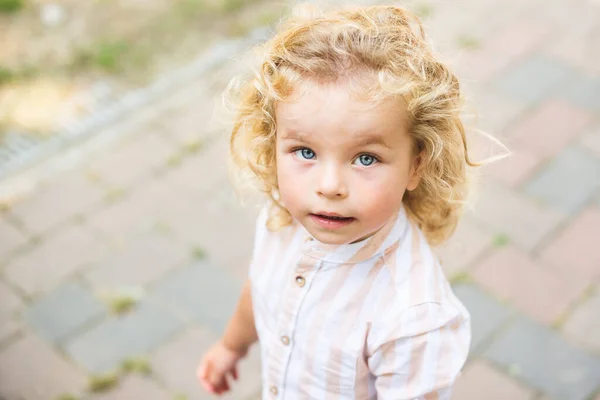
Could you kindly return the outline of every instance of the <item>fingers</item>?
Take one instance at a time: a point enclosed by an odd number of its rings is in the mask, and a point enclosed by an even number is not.
[[[230,390],[231,388],[226,376],[226,372],[218,370],[211,362],[202,362],[197,369],[197,376],[203,389],[210,393],[219,395]],[[234,379],[237,379],[237,372],[236,370]],[[231,371],[232,377],[234,372]]]
[[[197,372],[197,376],[203,389],[210,393],[214,394],[217,393],[215,386],[211,382],[208,378],[209,374],[209,363],[205,362],[201,362],[198,368]]]
[[[238,373],[237,366],[234,366],[231,373],[233,378],[233,379],[237,381],[238,379]]]

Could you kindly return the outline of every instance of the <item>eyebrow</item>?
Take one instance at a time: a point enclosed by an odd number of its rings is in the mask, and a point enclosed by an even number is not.
[[[378,145],[391,149],[391,148],[380,136],[372,135],[364,135],[366,136],[361,136],[361,139],[356,143],[358,147],[359,146]]]
[[[357,147],[372,145],[379,145],[386,148],[391,149],[391,147],[378,135],[359,135],[358,139],[354,145]],[[296,131],[287,131],[282,137],[283,140],[294,140],[302,142],[309,142],[308,135],[302,132]]]

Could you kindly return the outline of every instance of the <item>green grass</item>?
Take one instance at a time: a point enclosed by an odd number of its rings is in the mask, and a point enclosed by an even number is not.
[[[76,69],[83,69],[89,67],[97,67],[109,73],[117,73],[123,71],[125,63],[125,58],[132,53],[132,45],[121,39],[104,39],[93,44],[86,48],[81,49],[76,53],[71,62],[71,68]]]
[[[494,247],[500,248],[505,246],[509,244],[510,243],[510,239],[508,235],[500,233],[500,234],[495,235],[493,239],[493,243]]]
[[[462,271],[455,274],[451,277],[450,276],[449,282],[453,285],[455,285],[463,283],[468,283],[472,282],[472,279],[469,274],[466,271]]]
[[[434,12],[434,9],[432,5],[427,3],[418,3],[414,8],[414,13],[421,18],[424,19],[432,16]]]
[[[246,0],[222,0],[221,7],[220,7],[222,11],[229,13],[237,11],[242,8],[243,8],[245,3],[246,3]]]
[[[93,375],[88,378],[88,387],[89,391],[95,393],[104,392],[109,390],[118,384],[119,380],[119,375],[115,372],[105,374],[101,375]]]
[[[0,13],[12,13],[16,12],[20,10],[25,6],[25,2],[22,0],[0,0]]]
[[[126,373],[137,373],[143,375],[149,375],[152,371],[151,366],[148,360],[143,358],[133,358],[124,360],[121,364],[121,370]]]
[[[120,294],[113,297],[108,300],[110,310],[116,314],[123,314],[129,311],[136,305],[137,301],[134,297],[126,294]]]
[[[56,400],[77,400],[79,399],[75,396],[71,394],[64,394],[57,397]]]
[[[12,82],[15,78],[15,74],[13,70],[3,67],[0,66],[0,85],[6,84]]]
[[[457,40],[458,44],[461,48],[469,50],[476,49],[480,47],[480,43],[479,39],[473,36],[469,35],[460,35]]]
[[[204,140],[200,139],[196,139],[198,140],[193,140],[187,143],[185,143],[184,148],[187,153],[195,153],[202,149],[205,145]]]
[[[204,259],[206,258],[206,254],[205,250],[199,247],[195,247],[192,252],[193,258],[196,259]]]

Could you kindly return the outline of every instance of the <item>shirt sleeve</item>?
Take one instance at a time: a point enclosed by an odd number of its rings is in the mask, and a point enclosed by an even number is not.
[[[259,254],[266,241],[268,233],[266,226],[266,224],[268,217],[268,206],[264,205],[261,209],[258,214],[256,219],[252,254],[251,259],[249,271],[248,270],[250,279],[254,274],[254,270],[256,267],[256,262],[257,254]]]
[[[373,351],[368,358],[369,369],[375,377],[375,386],[378,400],[449,400],[452,387],[467,358],[470,341],[470,323],[468,313],[452,305],[431,302],[417,305],[395,316],[393,312],[380,322],[381,326],[372,326],[375,338]]]

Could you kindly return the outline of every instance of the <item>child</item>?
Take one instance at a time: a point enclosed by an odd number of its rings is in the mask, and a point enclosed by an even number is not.
[[[261,69],[239,89],[240,103],[231,138],[232,159],[245,177],[253,177],[270,199],[257,220],[253,261],[236,310],[222,338],[205,355],[198,368],[198,377],[205,390],[219,395],[229,390],[232,378],[237,380],[237,364],[256,340],[261,344],[263,399],[449,399],[451,389],[467,357],[470,340],[469,314],[453,294],[429,246],[444,241],[455,228],[466,193],[469,161],[464,130],[459,116],[462,98],[456,76],[433,56],[417,17],[402,9],[388,5],[293,17],[264,47]]]

